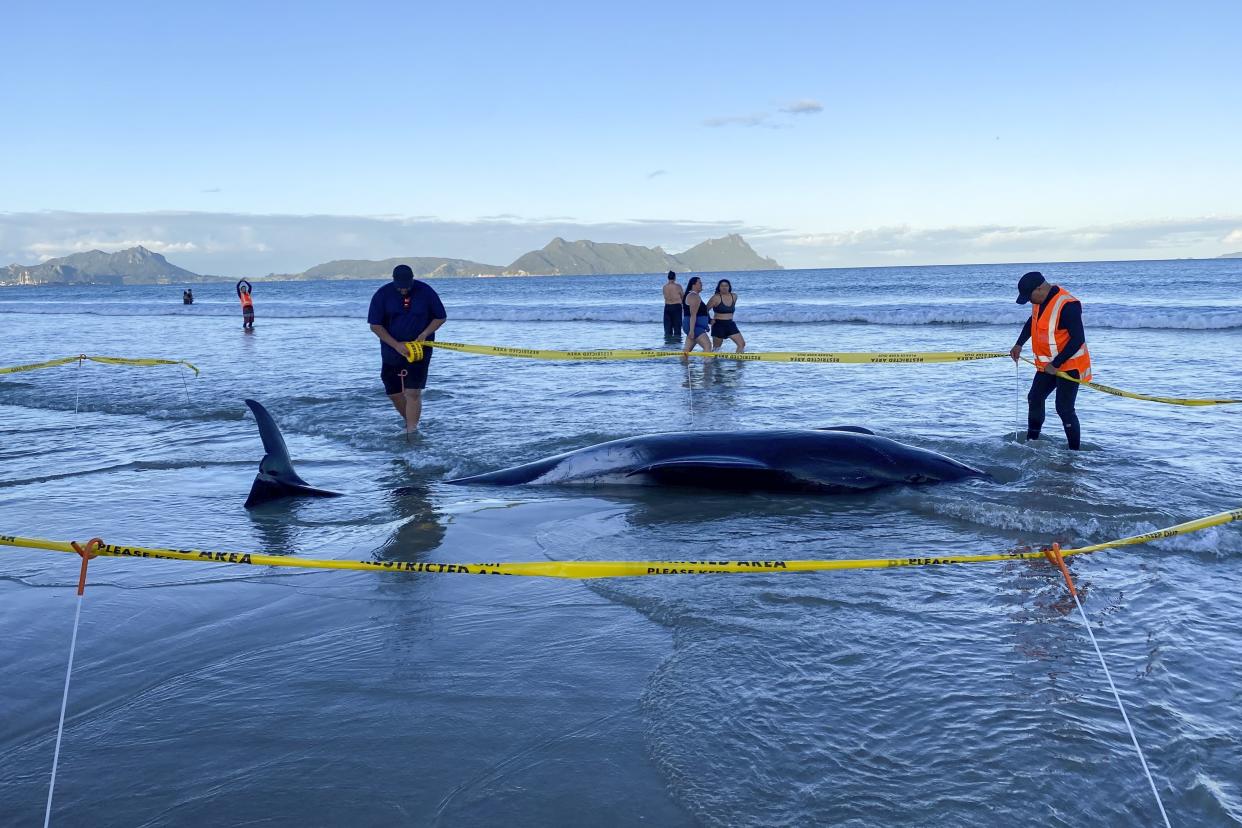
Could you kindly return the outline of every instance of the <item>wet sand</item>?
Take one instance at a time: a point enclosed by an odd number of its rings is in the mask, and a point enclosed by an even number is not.
[[[575,581],[356,573],[252,574],[248,579],[123,588],[129,570],[152,565],[148,561],[97,559],[86,594],[53,816],[63,824],[303,824],[310,813],[326,824],[692,824],[671,799],[645,751],[639,701],[644,684],[668,651],[671,634],[633,610],[605,600]],[[46,576],[60,585],[35,588],[9,580],[0,584],[0,624],[9,634],[0,649],[8,749],[0,761],[0,783],[7,792],[0,813],[5,823],[35,822],[43,810],[72,617],[77,559],[38,551],[5,552],[46,559]],[[457,512],[448,522],[435,560],[537,559],[537,528],[600,509],[600,502],[579,500]],[[417,547],[420,529],[414,522],[392,549]]]

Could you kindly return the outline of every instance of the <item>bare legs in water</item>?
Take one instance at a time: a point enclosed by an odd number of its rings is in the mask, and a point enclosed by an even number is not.
[[[745,349],[745,341],[741,334],[737,333],[728,337],[736,346],[736,353],[742,353]],[[724,340],[721,338],[712,338],[713,350],[719,350]]]
[[[405,422],[407,434],[415,432],[420,421],[422,405],[420,389],[405,389],[403,393],[388,395],[394,406]]]

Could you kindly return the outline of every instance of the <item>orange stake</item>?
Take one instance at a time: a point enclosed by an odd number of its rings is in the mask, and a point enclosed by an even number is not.
[[[1061,554],[1059,543],[1054,543],[1051,548],[1043,550],[1046,557],[1049,561],[1058,567],[1071,593],[1077,596],[1077,591],[1073,580]]]
[[[97,550],[101,547],[103,543],[101,539],[96,537],[87,542],[85,549],[76,542],[72,540],[71,544],[82,559],[79,580],[77,590],[79,596],[83,595],[86,583],[87,569],[89,560],[97,557]]]

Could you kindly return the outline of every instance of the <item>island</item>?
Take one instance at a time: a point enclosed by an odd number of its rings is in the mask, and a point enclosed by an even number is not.
[[[370,260],[332,260],[298,273],[268,274],[267,279],[309,281],[371,279],[389,278],[396,264],[408,264],[419,278],[628,274],[662,273],[669,270],[685,273],[784,269],[776,261],[759,255],[740,235],[732,234],[703,242],[677,255],[658,247],[555,238],[541,249],[524,254],[507,266],[487,264],[463,259],[415,256]],[[111,253],[95,250],[52,259],[36,265],[12,264],[0,270],[0,285],[75,285],[187,284],[228,281],[234,277],[200,275],[170,263],[165,257],[142,246]]]

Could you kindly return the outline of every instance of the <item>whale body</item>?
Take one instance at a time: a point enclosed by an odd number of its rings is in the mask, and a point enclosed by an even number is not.
[[[803,429],[657,433],[614,440],[505,469],[448,481],[460,485],[619,485],[684,486],[725,490],[849,494],[899,484],[914,485],[988,476],[985,472],[936,452],[897,442],[854,425],[821,429]],[[254,415],[266,451],[244,506],[249,509],[271,501],[291,497],[338,497],[340,493],[311,486],[297,474],[276,422],[260,402],[244,400]]]
[[[614,440],[510,468],[448,481],[453,484],[516,485],[617,485],[688,486],[729,490],[848,494],[892,485],[933,483],[988,476],[983,472],[946,456],[875,435],[865,429],[847,426],[814,430],[765,430],[661,433]]]

